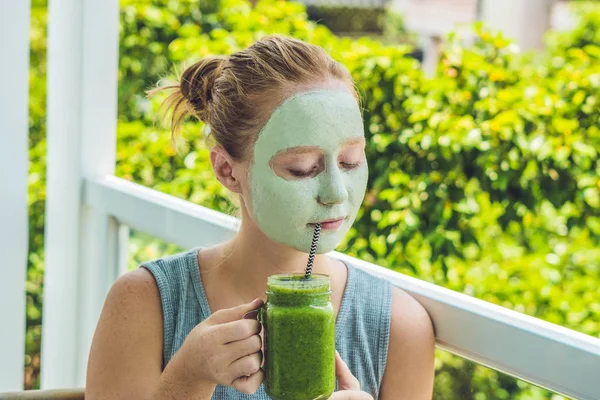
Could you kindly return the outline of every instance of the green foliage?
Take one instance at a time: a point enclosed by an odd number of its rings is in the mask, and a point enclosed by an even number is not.
[[[480,27],[475,27],[475,45],[466,47],[460,35],[450,35],[436,77],[427,80],[405,64],[387,57],[371,63],[365,78],[355,76],[366,97],[365,127],[370,138],[368,150],[371,178],[362,216],[355,224],[344,251],[395,270],[595,336],[600,334],[600,296],[594,288],[600,278],[598,242],[600,167],[597,154],[600,149],[598,94],[600,64],[594,53],[573,49],[558,62],[555,54],[539,65],[527,66],[514,51],[514,47],[500,35],[494,35]],[[512,398],[548,398],[549,394],[533,387],[524,387],[478,366],[466,375],[453,361],[438,363],[438,375],[453,378],[435,381],[437,397],[445,399]]]
[[[334,32],[339,33],[382,33],[384,28],[386,16],[385,9],[381,8],[360,7],[354,6],[316,5],[307,7],[307,11],[309,19],[326,26]]]
[[[40,352],[43,292],[44,225],[46,165],[46,144],[45,140],[46,122],[45,116],[46,108],[46,28],[47,6],[45,0],[33,0],[31,4],[30,55],[30,66],[29,83],[30,87],[29,106],[29,155],[28,198],[29,220],[29,251],[27,271],[26,296],[26,354],[24,362],[25,373],[24,378],[26,388],[39,387]]]
[[[118,176],[223,212],[234,213],[234,204],[214,177],[208,158],[208,147],[201,137],[202,123],[188,121],[184,128],[185,145],[175,151],[166,130],[155,126],[154,119],[159,100],[146,100],[142,94],[174,65],[185,64],[208,55],[233,53],[272,33],[286,34],[321,46],[349,69],[362,95],[370,172],[368,192],[356,223],[339,250],[389,268],[594,336],[600,335],[600,295],[596,292],[600,274],[600,163],[600,113],[598,105],[600,71],[597,6],[586,11],[577,30],[549,37],[549,52],[534,62],[516,53],[511,42],[478,26],[474,28],[475,44],[467,45],[461,33],[450,35],[435,77],[425,78],[407,46],[389,46],[375,40],[338,38],[327,28],[308,20],[305,8],[301,4],[272,0],[260,0],[254,8],[244,0],[207,1],[122,0],[119,79]],[[45,143],[45,4],[33,2],[32,37],[30,215],[30,254],[28,274],[27,386],[37,387],[43,264],[43,226]],[[441,399],[556,399],[550,393],[440,351],[437,355],[435,397]],[[135,234],[131,242],[132,264],[178,250],[173,246],[151,241],[147,236]]]
[[[155,78],[165,73],[172,65],[169,59],[168,44],[178,37],[181,32],[187,29],[205,31],[220,27],[219,20],[213,16],[220,3],[216,0],[208,0],[204,1],[192,0],[171,1],[167,0],[121,0],[119,62],[119,116],[131,121],[138,120],[144,116],[143,112],[146,104],[144,91],[155,83]]]
[[[383,19],[382,36],[381,38],[384,42],[392,44],[405,43],[412,43],[416,42],[416,34],[409,32],[406,27],[403,15],[395,11],[391,7],[386,9],[385,14]]]
[[[548,35],[547,45],[553,53],[559,55],[564,53],[569,49],[585,49],[589,45],[599,46],[600,42],[600,9],[598,1],[591,1],[587,0],[571,4],[570,10],[578,20],[577,26],[571,31],[564,33],[562,32],[552,33]]]
[[[209,159],[209,151],[201,139],[189,140],[184,158],[175,151],[167,133],[151,126],[146,126],[140,122],[119,122],[118,131],[117,168],[116,175],[210,208],[223,211],[231,210],[233,207],[227,197],[226,189],[215,179]]]

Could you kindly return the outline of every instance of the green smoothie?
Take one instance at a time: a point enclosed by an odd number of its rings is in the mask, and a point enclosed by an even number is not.
[[[330,280],[328,276],[315,274],[308,280],[302,275],[275,275],[268,278],[268,299],[262,314],[262,320],[265,330],[265,370],[266,374],[265,387],[267,394],[275,400],[302,400],[327,399],[334,391],[336,382],[335,371],[335,312],[331,301]]]

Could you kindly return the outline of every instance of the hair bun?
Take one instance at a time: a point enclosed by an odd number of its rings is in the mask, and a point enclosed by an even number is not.
[[[212,90],[216,80],[220,75],[223,68],[227,60],[227,57],[221,56],[215,56],[202,59],[186,69],[183,73],[180,80],[180,89],[182,94],[185,99],[191,106],[200,119],[207,123],[207,115],[208,105],[212,98]]]

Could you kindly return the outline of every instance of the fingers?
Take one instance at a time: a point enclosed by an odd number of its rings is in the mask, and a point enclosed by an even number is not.
[[[220,310],[211,315],[210,318],[211,322],[215,324],[222,324],[242,319],[246,313],[257,309],[261,307],[264,303],[262,300],[257,298],[253,301],[233,308]]]
[[[235,380],[234,381],[242,377],[249,377],[257,373],[261,370],[262,358],[262,352],[258,352],[253,354],[243,357],[237,360],[232,363],[230,369]]]
[[[218,333],[219,337],[223,343],[230,343],[243,340],[260,333],[262,326],[258,321],[250,319],[243,319],[241,320],[235,321],[222,324],[214,328]]]
[[[227,351],[231,358],[232,363],[237,360],[241,358],[261,351],[262,347],[262,340],[260,336],[255,334],[248,338],[227,344]]]
[[[241,392],[248,394],[252,394],[256,392],[264,380],[265,376],[264,370],[260,369],[252,375],[248,376],[244,376],[237,379],[233,382],[231,386]]]
[[[347,365],[336,350],[336,377],[338,381],[339,390],[360,391],[360,384],[356,377],[352,374]]]

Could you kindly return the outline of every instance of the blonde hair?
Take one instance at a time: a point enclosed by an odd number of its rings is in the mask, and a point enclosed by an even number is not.
[[[297,88],[335,78],[346,84],[358,100],[358,96],[352,79],[346,68],[340,63],[334,60],[320,47],[296,39],[280,36],[267,36],[251,46],[230,56],[214,56],[204,58],[184,70],[178,82],[167,86],[160,86],[148,92],[149,97],[162,90],[170,93],[161,105],[163,118],[171,111],[171,128],[173,137],[177,136],[186,117],[192,115],[207,124],[211,135],[234,159],[245,159],[248,149],[254,142],[258,133],[267,121],[273,109]]]

